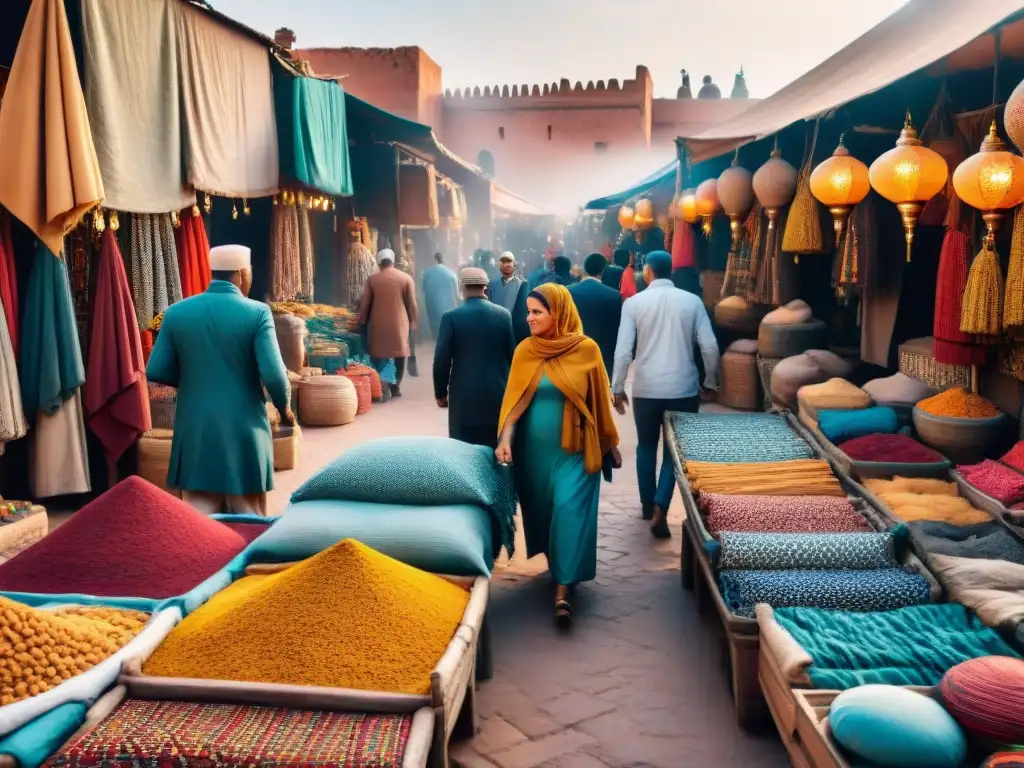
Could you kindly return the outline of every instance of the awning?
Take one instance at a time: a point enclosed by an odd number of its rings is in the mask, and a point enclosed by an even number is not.
[[[550,214],[540,206],[502,187],[496,183],[492,182],[491,202],[494,207],[513,215],[532,216],[545,216]]]
[[[957,51],[988,31],[1021,11],[1024,5],[1020,0],[911,0],[907,4],[840,51],[779,91],[732,119],[695,137],[683,137],[691,161],[695,163],[727,153],[746,143],[767,137],[798,121],[815,117],[888,85]]]
[[[674,183],[678,170],[679,164],[677,160],[673,161],[639,181],[629,188],[614,194],[592,200],[585,205],[585,209],[607,209],[620,206],[633,198],[647,193],[656,187],[669,182]]]
[[[345,92],[345,104],[349,139],[357,143],[362,142],[400,143],[415,146],[430,140],[432,133],[430,127],[401,117],[373,105],[351,94]]]

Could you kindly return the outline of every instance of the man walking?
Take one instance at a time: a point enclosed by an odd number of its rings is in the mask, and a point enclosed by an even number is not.
[[[182,491],[184,500],[206,514],[229,513],[266,515],[266,492],[273,489],[273,448],[264,392],[265,387],[287,426],[293,424],[288,377],[277,340],[270,307],[242,296],[242,272],[250,268],[251,250],[237,244],[212,248],[209,256],[213,279],[206,291],[168,307],[147,367],[149,381],[177,388],[177,407],[167,484]]]
[[[666,444],[659,477],[656,470],[658,447],[664,414],[668,411],[696,413],[699,409],[701,386],[693,352],[699,346],[706,373],[703,390],[718,390],[719,350],[706,309],[701,299],[691,293],[677,289],[671,281],[671,255],[664,251],[655,251],[647,254],[644,277],[648,288],[624,303],[616,349],[612,388],[616,409],[621,415],[629,403],[625,390],[626,379],[636,351],[633,387],[633,408],[638,437],[637,460],[638,483],[644,519],[652,520],[652,534],[659,538],[669,538],[667,515],[675,487],[674,467]]]
[[[468,268],[461,271],[461,283],[465,301],[462,306],[444,314],[435,351],[433,370],[435,396],[438,406],[449,410],[449,436],[455,440],[497,448],[499,413],[515,348],[510,312],[487,300],[485,292],[488,284],[487,274],[480,268]]]
[[[625,269],[629,266],[630,260],[630,255],[628,249],[615,249],[612,257],[613,263],[608,265],[602,275],[601,282],[619,292],[622,279]]]
[[[584,279],[569,289],[581,318],[584,333],[598,344],[609,376],[613,373],[615,351],[622,309],[622,299],[619,292],[601,282],[602,275],[608,266],[607,260],[601,253],[593,253],[584,260]]]
[[[387,359],[394,359],[396,367],[396,383],[390,387],[392,397],[401,397],[400,388],[406,368],[406,361],[410,354],[410,331],[417,329],[418,311],[413,280],[410,276],[395,268],[395,253],[389,249],[379,251],[377,258],[379,271],[368,278],[361,300],[360,322],[368,327],[368,348],[374,367],[380,370]]]
[[[494,303],[505,308],[510,314],[514,311],[520,288],[524,284],[524,280],[515,274],[516,263],[515,256],[510,252],[505,251],[499,258],[500,277],[490,282],[488,291],[490,300]]]
[[[426,270],[423,274],[422,282],[428,320],[433,338],[437,340],[441,319],[444,313],[458,306],[459,300],[459,291],[458,278],[454,272],[444,264],[444,255],[439,252],[434,255],[436,265]]]

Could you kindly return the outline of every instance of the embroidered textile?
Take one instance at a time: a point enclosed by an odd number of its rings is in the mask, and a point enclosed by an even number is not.
[[[169,214],[154,215],[136,214],[131,217],[130,258],[130,274],[135,311],[139,327],[146,330],[155,316],[183,298],[172,222]]]
[[[842,569],[867,570],[898,567],[892,533],[800,534],[776,534],[724,532],[720,537],[721,546],[718,567],[722,570],[838,570]]]

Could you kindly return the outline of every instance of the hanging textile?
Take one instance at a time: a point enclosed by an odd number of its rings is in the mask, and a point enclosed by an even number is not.
[[[350,196],[354,191],[351,170],[346,118],[344,89],[337,83],[294,74],[275,57],[271,61],[274,89],[274,102],[280,151],[281,173],[286,179],[331,195]]]
[[[1016,337],[1021,337],[1024,332],[1024,205],[1017,208],[1014,220],[1010,250],[1010,256],[1004,293],[1003,318],[1003,325],[1006,332]]]
[[[315,266],[315,259],[309,209],[301,204],[297,209],[298,221],[299,268],[300,280],[299,295],[312,301],[314,290],[313,281]]]
[[[203,10],[177,1],[174,8],[178,18],[178,59],[181,79],[187,180],[196,190],[231,198],[255,198],[273,195],[279,187],[279,149],[268,51],[262,44],[214,19]]]
[[[205,292],[211,282],[211,273],[209,259],[210,248],[203,217],[190,211],[181,214],[180,225],[175,232],[175,240],[182,294],[183,299]]]
[[[0,210],[0,304],[5,310],[8,335],[14,353],[17,354],[18,348],[19,307],[17,282],[15,269],[14,250],[11,229],[11,222],[8,214]]]
[[[426,228],[433,228],[439,226],[439,215],[436,186],[436,173],[433,165],[413,164],[401,164],[399,168],[399,222],[402,226]]]
[[[110,461],[117,461],[140,436],[151,429],[151,415],[142,346],[129,284],[115,233],[108,228],[103,234],[99,258],[84,396],[84,403],[88,425],[102,444]]]
[[[373,253],[357,239],[353,238],[347,254],[346,295],[346,303],[351,306],[357,306],[361,299],[367,280],[376,270],[376,265]]]
[[[1002,330],[1002,312],[1004,279],[998,255],[995,250],[994,238],[986,236],[983,240],[982,248],[971,264],[964,293],[960,329],[965,333],[976,334],[983,343],[992,343]]]
[[[173,226],[170,215],[135,214],[131,218],[130,257],[131,263],[130,272],[135,310],[139,328],[147,329],[155,316],[182,299],[182,287],[179,273]]]
[[[74,228],[86,212],[103,200],[104,190],[78,71],[73,43],[63,0],[36,0],[30,5],[0,109],[0,203],[37,235],[53,253],[61,252],[63,235]]]
[[[985,359],[985,349],[977,344],[975,338],[962,332],[960,327],[967,276],[969,243],[966,233],[951,228],[945,235],[940,252],[936,288],[936,296],[933,325],[934,347],[934,357],[938,363],[958,365],[974,365],[983,363]]]
[[[696,267],[695,244],[695,238],[692,226],[679,218],[674,224],[671,253],[673,270],[692,267]]]
[[[271,259],[271,296],[274,301],[292,301],[298,296],[302,286],[299,221],[296,205],[282,203],[273,208],[270,255]]]
[[[867,262],[877,258],[878,242],[874,195],[870,194],[854,208],[844,232],[841,244],[833,264],[833,284],[837,298],[847,299],[857,290],[863,288]]]
[[[155,214],[192,206],[196,195],[183,178],[181,96],[177,59],[178,29],[176,13],[177,0],[107,0],[81,3],[86,102],[105,190],[104,206],[115,210]]]
[[[23,409],[15,353],[8,330],[8,325],[4,306],[0,302],[0,455],[4,454],[4,444],[25,436],[28,426]]]

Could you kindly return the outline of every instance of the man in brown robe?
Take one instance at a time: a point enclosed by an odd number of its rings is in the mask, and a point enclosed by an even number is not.
[[[417,329],[418,311],[414,282],[410,276],[395,268],[395,253],[389,249],[379,251],[377,258],[379,271],[368,278],[361,300],[360,322],[368,326],[368,342],[369,352],[375,367],[379,370],[383,363],[393,358],[396,366],[396,384],[391,386],[392,397],[401,397],[400,386],[406,369],[406,360],[410,354],[410,331]]]

